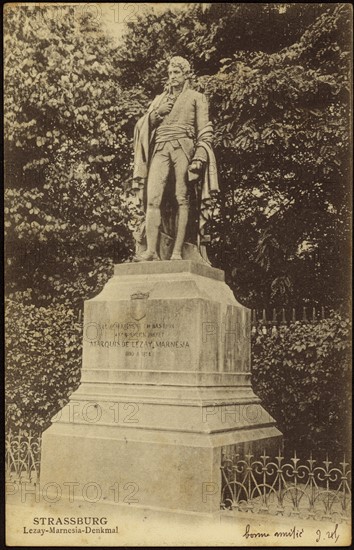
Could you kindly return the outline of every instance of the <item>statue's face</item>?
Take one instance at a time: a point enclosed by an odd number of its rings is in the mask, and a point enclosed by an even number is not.
[[[178,88],[183,86],[186,80],[186,76],[185,74],[179,67],[175,66],[171,66],[168,68],[169,82],[172,86],[173,86]]]

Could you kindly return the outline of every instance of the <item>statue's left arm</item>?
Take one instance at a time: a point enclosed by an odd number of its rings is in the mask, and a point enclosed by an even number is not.
[[[204,94],[198,94],[196,101],[196,132],[197,138],[206,127],[210,123],[209,116],[208,100]],[[198,160],[206,164],[208,157],[204,147],[200,146],[197,144],[194,156],[192,161],[196,161]],[[204,135],[204,141],[208,142],[210,146],[212,142],[212,131],[211,131]]]

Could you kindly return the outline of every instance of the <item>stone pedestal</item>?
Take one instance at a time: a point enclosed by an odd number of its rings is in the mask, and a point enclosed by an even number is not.
[[[264,410],[252,389],[250,376],[250,311],[238,303],[230,289],[225,283],[223,271],[189,260],[121,264],[115,267],[115,274],[98,296],[85,302],[83,345],[83,359],[81,385],[43,435],[40,485],[64,495],[91,501],[106,501],[144,508],[203,513],[216,513],[220,507],[221,475],[220,468],[222,450],[231,446],[259,446],[263,449],[279,445],[280,434],[272,417]]]

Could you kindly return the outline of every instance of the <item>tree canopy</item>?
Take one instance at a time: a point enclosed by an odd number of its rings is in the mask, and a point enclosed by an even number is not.
[[[172,55],[182,55],[191,60],[198,78],[198,84],[209,96],[216,137],[215,148],[221,185],[220,205],[213,222],[214,238],[211,247],[214,263],[225,270],[227,279],[245,305],[257,307],[269,305],[326,304],[336,306],[346,301],[348,292],[349,221],[350,217],[349,116],[350,8],[342,4],[211,4],[207,10],[199,4],[190,4],[183,10],[170,10],[160,15],[150,14],[128,24],[125,40],[118,50],[121,84],[128,87],[140,85],[148,96],[160,90],[165,80],[168,60]]]
[[[112,45],[103,32],[99,32],[88,14],[77,18],[74,7],[66,7],[64,17],[49,17],[50,7],[18,8],[6,19],[5,34],[5,145],[6,157],[5,224],[8,246],[8,282],[11,291],[33,289],[32,297],[38,305],[49,303],[56,298],[78,304],[91,295],[107,276],[107,270],[113,261],[123,261],[132,249],[132,241],[127,221],[131,216],[122,192],[124,179],[128,177],[131,166],[131,141],[127,135],[132,121],[141,114],[141,91],[135,90],[123,91],[117,80],[113,78]]]
[[[79,304],[105,282],[113,262],[124,261],[132,252],[131,226],[134,214],[122,191],[132,172],[132,133],[136,120],[165,82],[168,59],[176,54],[190,58],[197,77],[197,86],[208,94],[215,131],[215,148],[222,191],[212,226],[214,237],[209,251],[215,265],[226,270],[227,279],[243,303],[249,306],[310,303],[337,306],[345,300],[348,290],[349,197],[349,42],[350,8],[344,4],[186,4],[185,9],[141,13],[136,21],[128,22],[122,43],[116,46],[90,14],[65,5],[57,18],[49,15],[49,7],[23,7],[8,11],[5,23],[5,89],[6,215],[8,278],[10,291],[32,289],[37,304],[49,303],[54,296]]]

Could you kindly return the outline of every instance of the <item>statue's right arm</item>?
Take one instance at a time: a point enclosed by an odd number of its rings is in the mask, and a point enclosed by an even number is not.
[[[155,110],[152,110],[149,116],[150,118],[150,123],[152,128],[154,128],[158,126],[161,122],[161,118],[160,118]]]
[[[162,117],[158,114],[156,108],[157,110],[161,96],[156,96],[149,108],[149,120],[152,128],[156,128],[161,122],[162,121]]]

